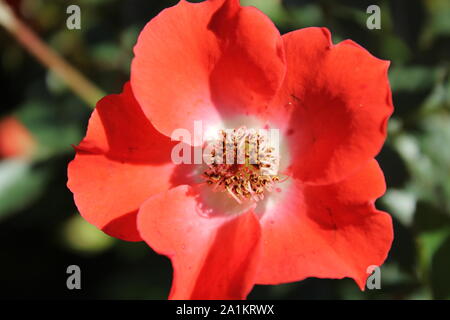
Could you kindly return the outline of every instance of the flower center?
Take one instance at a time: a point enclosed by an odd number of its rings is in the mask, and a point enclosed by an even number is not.
[[[225,130],[219,130],[219,137],[211,146],[210,152],[206,152],[206,160],[208,167],[203,174],[207,184],[213,187],[213,191],[225,192],[240,204],[246,200],[251,200],[256,202],[264,199],[264,194],[273,190],[275,184],[283,181],[278,174],[279,156],[277,152],[278,148],[278,141],[269,141],[267,130],[261,130],[257,131],[253,129],[248,130],[244,126],[237,129]]]

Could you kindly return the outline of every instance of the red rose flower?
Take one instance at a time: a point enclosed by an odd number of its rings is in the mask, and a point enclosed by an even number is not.
[[[174,274],[170,299],[244,299],[255,284],[277,284],[301,280],[308,277],[329,278],[351,277],[364,290],[368,266],[383,264],[393,240],[392,222],[389,215],[376,209],[374,203],[386,190],[383,173],[374,159],[385,141],[387,121],[393,110],[387,74],[388,62],[375,58],[363,48],[348,39],[334,46],[327,28],[306,28],[281,36],[270,20],[254,7],[241,7],[238,0],[211,0],[196,4],[183,1],[161,13],[147,24],[139,36],[131,69],[131,80],[121,95],[110,95],[99,101],[90,121],[86,137],[76,149],[76,156],[69,166],[69,187],[84,218],[108,234],[126,240],[145,240],[152,249],[171,258]],[[203,121],[205,132],[212,128],[275,128],[281,131],[282,150],[275,159],[280,165],[280,177],[263,174],[263,163],[256,166],[222,164],[205,168],[204,164],[174,164],[170,155],[177,142],[169,139],[174,130],[181,128],[193,130],[194,121]],[[200,145],[191,142],[195,152]],[[264,157],[272,156],[268,150]]]

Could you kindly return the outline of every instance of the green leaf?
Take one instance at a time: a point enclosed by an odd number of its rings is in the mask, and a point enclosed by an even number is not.
[[[420,90],[424,91],[431,88],[434,84],[436,75],[436,70],[421,66],[412,66],[410,67],[394,67],[390,69],[389,74],[390,83],[393,91],[411,91],[409,92]]]
[[[35,101],[37,102],[27,103],[21,108],[17,114],[18,118],[23,122],[37,140],[39,146],[36,159],[46,159],[54,155],[72,151],[72,144],[77,144],[81,139],[83,130],[79,125],[83,119],[80,119],[80,114],[73,106],[66,102],[59,104],[55,102],[46,103],[42,101]],[[80,108],[80,105],[74,107]]]
[[[450,231],[446,238],[439,247],[436,251],[433,257],[432,262],[431,280],[433,293],[435,299],[450,299],[450,279],[449,275],[450,269]]]
[[[31,203],[42,193],[49,173],[43,169],[33,168],[29,162],[19,159],[8,159],[0,162],[0,220],[6,218],[7,216],[27,207]]]
[[[424,202],[419,202],[414,219],[414,226],[418,234],[417,239],[420,261],[420,268],[422,279],[430,284],[434,298],[446,298],[450,297],[450,279],[447,274],[450,269],[450,261],[448,257],[450,253],[450,217],[440,210],[428,203]]]
[[[282,23],[285,17],[284,9],[282,5],[281,0],[269,0],[271,1],[263,0],[241,0],[241,4],[244,6],[253,6],[257,8],[263,12],[268,16],[277,24]]]
[[[64,230],[64,236],[65,242],[70,249],[81,252],[90,254],[103,252],[109,248],[114,244],[114,238],[107,235],[85,220],[78,214],[76,214],[67,221]]]

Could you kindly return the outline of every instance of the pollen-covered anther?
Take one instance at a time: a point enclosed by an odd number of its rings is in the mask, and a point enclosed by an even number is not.
[[[214,191],[225,192],[239,203],[247,200],[251,200],[256,202],[264,199],[264,193],[272,191],[276,183],[283,182],[278,173],[279,157],[275,154],[275,150],[268,142],[267,136],[253,130],[247,130],[244,126],[238,129],[228,130],[219,132],[219,138],[215,143],[208,158],[208,167],[203,174],[207,184],[211,185]]]

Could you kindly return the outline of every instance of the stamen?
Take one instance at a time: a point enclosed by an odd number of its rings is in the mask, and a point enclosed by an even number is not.
[[[264,199],[264,193],[272,191],[275,184],[285,181],[276,174],[278,167],[279,161],[278,157],[274,154],[274,148],[270,147],[266,137],[254,131],[248,130],[244,126],[227,132],[223,130],[219,132],[220,140],[215,143],[208,159],[208,169],[203,173],[207,184],[212,186],[214,191],[221,192],[225,192],[240,204],[246,200],[251,200],[257,202]],[[233,159],[232,163],[227,162],[227,156]],[[238,157],[243,155],[243,160]]]

